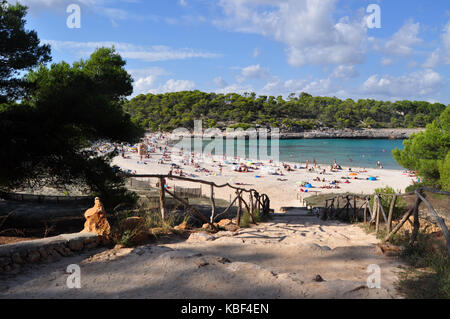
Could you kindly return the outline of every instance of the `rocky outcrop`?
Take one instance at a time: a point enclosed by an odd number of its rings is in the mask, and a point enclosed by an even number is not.
[[[405,139],[409,138],[412,134],[424,131],[424,129],[345,129],[341,130],[335,129],[321,129],[319,130],[315,130],[298,133],[290,133],[288,132],[284,133],[280,133],[280,139],[294,139],[301,138],[310,139],[333,138],[356,139]]]
[[[86,219],[82,232],[87,232],[94,233],[101,236],[107,237],[111,234],[110,226],[107,220],[106,216],[106,212],[99,198],[97,196],[95,199],[94,207],[87,210],[84,215]]]

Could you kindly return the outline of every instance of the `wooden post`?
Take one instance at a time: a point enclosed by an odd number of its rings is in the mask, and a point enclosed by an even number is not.
[[[372,211],[370,204],[370,195],[367,200],[368,201],[367,204],[367,209],[370,215],[371,219],[372,219],[373,212]]]
[[[250,208],[252,217],[254,213],[254,204],[253,197],[253,193],[254,192],[250,191],[249,197],[250,203]]]
[[[368,223],[367,222],[367,210],[368,206],[370,206],[368,201],[366,200],[365,204],[364,205],[364,224]]]
[[[165,192],[166,192],[175,199],[183,204],[186,208],[190,209],[202,220],[210,225],[212,230],[214,231],[218,231],[217,227],[215,227],[213,223],[212,223],[199,211],[194,207],[192,206],[187,202],[183,199],[177,196],[171,192],[166,189],[165,188]]]
[[[391,202],[389,212],[387,224],[387,230],[389,234],[392,230],[392,225],[393,211],[394,211],[397,198],[397,195],[394,195]]]
[[[162,177],[161,176],[159,180],[160,186],[160,203],[161,217],[164,222],[165,219],[165,199],[164,178]]]
[[[443,235],[446,240],[446,244],[447,250],[450,254],[450,236],[449,231],[444,220],[440,217],[432,206],[425,197],[418,192],[416,190],[416,193],[421,200],[426,204],[429,209],[430,213],[434,216],[442,231]]]
[[[372,210],[373,214],[371,219],[371,223],[376,221],[377,207],[376,195],[374,195],[374,201]]]
[[[236,191],[236,193],[238,197],[238,208],[236,222],[238,227],[239,227],[241,218],[242,202],[240,191]]]
[[[247,211],[247,212],[250,216],[253,224],[257,225],[257,224],[252,213],[251,214],[250,209],[248,205],[245,201],[245,200],[242,199],[242,201]]]
[[[261,197],[259,193],[258,192],[256,196],[257,198],[257,208],[259,213],[262,214],[261,207]]]
[[[414,219],[413,230],[409,244],[409,245],[413,245],[416,239],[420,228],[419,213],[419,207],[422,201],[423,200],[419,197],[421,196],[417,196],[414,207],[413,212]]]
[[[215,216],[216,207],[214,197],[214,187],[212,184],[210,187],[210,198],[212,210],[211,213],[210,222],[213,223]]]
[[[398,223],[391,232],[385,237],[384,242],[388,241],[392,236],[398,232],[398,231],[408,219],[412,213],[413,211],[413,209],[409,209],[404,215],[402,219],[399,224]]]
[[[350,200],[348,194],[346,197],[347,202],[346,205],[346,218],[349,218],[349,212]]]
[[[375,195],[375,200],[377,203],[376,221],[376,233],[380,232],[379,231],[380,217],[381,214],[380,213],[380,204],[378,195]]]

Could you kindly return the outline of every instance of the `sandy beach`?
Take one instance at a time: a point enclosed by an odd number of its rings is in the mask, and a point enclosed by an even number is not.
[[[230,158],[226,160],[221,156],[212,156],[195,154],[193,164],[190,160],[189,154],[184,154],[179,150],[166,146],[167,139],[157,139],[158,135],[148,135],[146,139],[156,141],[148,144],[154,146],[155,152],[150,154],[150,158],[141,159],[137,152],[128,151],[123,156],[117,156],[111,164],[119,166],[123,170],[128,170],[137,174],[166,174],[170,172],[172,163],[178,165],[182,171],[183,176],[210,181],[220,184],[228,183],[247,188],[252,188],[268,195],[271,201],[271,207],[277,212],[283,207],[297,207],[302,205],[302,199],[319,194],[336,193],[344,193],[373,194],[375,189],[389,186],[400,192],[404,191],[407,186],[411,185],[414,178],[402,170],[392,170],[372,168],[365,168],[349,167],[343,167],[340,171],[330,172],[330,165],[318,164],[318,168],[314,172],[306,169],[306,163],[301,164],[301,169],[294,168],[299,164],[285,162],[295,171],[287,171],[281,163],[270,163],[266,161],[260,161],[263,165],[256,166],[257,169],[251,169],[247,172],[238,172],[233,170],[237,165],[248,164],[248,160]],[[228,188],[221,188],[216,190],[216,196],[228,201],[234,192]],[[169,187],[177,186],[192,187],[199,187],[191,183],[182,181],[170,180],[166,182]],[[278,170],[282,171],[283,176],[267,174],[269,170]],[[162,152],[159,148],[167,148],[165,161],[161,165]],[[338,181],[337,188],[327,189],[332,181]],[[300,186],[302,182],[311,184],[313,188],[308,189]],[[376,181],[366,180],[370,177],[376,177]],[[325,174],[321,174],[323,169],[327,170]],[[209,192],[205,188],[204,195]],[[222,167],[222,174],[220,170],[219,163]],[[310,162],[309,168],[314,165]],[[321,181],[315,181],[318,177]]]

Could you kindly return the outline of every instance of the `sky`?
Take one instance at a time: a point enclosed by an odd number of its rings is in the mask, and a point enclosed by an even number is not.
[[[443,0],[189,0],[21,0],[29,8],[26,28],[37,30],[40,40],[51,45],[54,64],[63,60],[70,63],[87,58],[97,47],[114,45],[116,49],[127,62],[126,68],[134,78],[134,96],[139,94],[171,92],[196,89],[207,92],[228,93],[254,92],[258,95],[286,96],[306,92],[315,96],[334,96],[344,99],[371,98],[381,100],[420,100],[450,104],[450,1]]]

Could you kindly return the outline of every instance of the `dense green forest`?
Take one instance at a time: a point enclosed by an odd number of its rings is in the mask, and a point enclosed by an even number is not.
[[[240,126],[244,128],[256,124],[275,127],[292,131],[301,131],[319,127],[344,128],[414,128],[423,127],[437,119],[446,108],[444,104],[419,101],[407,101],[387,102],[368,99],[355,101],[351,99],[343,100],[333,97],[314,97],[306,93],[302,93],[298,95],[291,94],[286,101],[282,96],[258,96],[254,93],[241,94],[227,94],[205,93],[197,90],[172,93],[139,95],[125,104],[125,111],[132,115],[133,120],[141,125],[154,131],[169,131],[178,127],[193,128],[194,120],[203,120],[203,126],[224,128],[232,126]]]

